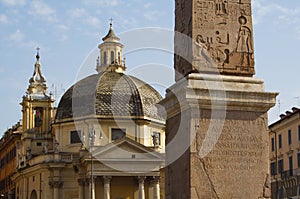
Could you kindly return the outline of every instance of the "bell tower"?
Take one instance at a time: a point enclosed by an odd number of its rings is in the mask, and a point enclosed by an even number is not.
[[[103,42],[98,47],[100,51],[100,55],[97,63],[97,67],[96,68],[97,72],[111,71],[115,71],[120,73],[124,73],[126,69],[125,65],[125,61],[124,61],[122,56],[122,52],[124,45],[120,43],[120,38],[117,37],[114,32],[112,26],[112,18],[111,20],[110,27],[108,32],[106,36],[102,38]]]
[[[30,79],[28,88],[26,93],[23,97],[21,104],[22,108],[23,120],[23,128],[24,132],[29,131],[40,134],[44,133],[48,133],[50,130],[50,123],[53,116],[53,104],[54,100],[51,95],[51,93],[49,97],[46,92],[47,92],[46,80],[42,73],[41,68],[39,50],[39,48],[37,48],[36,62],[34,66],[34,71],[33,75]]]

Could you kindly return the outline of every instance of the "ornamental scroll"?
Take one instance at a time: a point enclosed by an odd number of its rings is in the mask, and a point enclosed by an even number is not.
[[[175,55],[175,69],[182,74],[185,75],[190,72],[197,71],[204,73],[216,73],[232,75],[251,76],[255,75],[254,64],[254,56],[253,35],[251,9],[251,0],[194,0],[190,1],[180,0],[176,0],[176,16],[177,16],[175,28],[178,32],[182,33],[192,38],[192,58],[185,58],[186,61],[191,63],[189,67],[188,64],[183,64],[179,57]],[[176,44],[177,40],[175,35],[175,48],[179,46]],[[190,8],[187,2],[192,2]],[[180,19],[177,17],[181,15]]]

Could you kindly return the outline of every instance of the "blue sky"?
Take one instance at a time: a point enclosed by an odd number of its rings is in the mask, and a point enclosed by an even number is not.
[[[0,0],[0,91],[1,95],[0,114],[0,135],[8,128],[21,119],[21,108],[19,104],[28,86],[28,80],[32,76],[35,59],[36,47],[40,47],[42,70],[47,79],[48,89],[56,93],[57,98],[78,79],[78,74],[82,68],[82,63],[97,46],[108,30],[109,18],[113,17],[115,32],[120,35],[124,32],[133,30],[138,28],[155,27],[172,30],[174,26],[174,0],[130,0],[126,1],[116,0],[82,0],[62,1],[54,0],[50,1],[42,0]],[[300,79],[297,74],[299,65],[300,27],[300,4],[299,0],[284,1],[280,0],[253,0],[254,29],[255,47],[256,76],[265,80],[266,90],[280,92],[278,99],[281,103],[270,111],[270,122],[275,121],[280,113],[284,112],[294,106],[300,106]],[[127,64],[128,68],[151,63],[158,63],[173,68],[173,57],[170,53],[150,51],[142,53],[138,52],[127,55]]]

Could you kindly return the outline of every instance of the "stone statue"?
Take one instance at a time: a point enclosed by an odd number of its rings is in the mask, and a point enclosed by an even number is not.
[[[55,139],[54,146],[54,152],[57,153],[59,152],[59,142],[56,140]]]
[[[46,140],[44,144],[44,153],[47,154],[48,153],[48,149],[49,145],[48,141]]]
[[[82,140],[81,149],[81,150],[85,150],[87,148],[85,146],[86,138],[84,134],[82,136],[81,142]]]
[[[160,144],[160,138],[159,133],[153,133],[152,136],[153,145],[155,146],[159,146]]]
[[[31,149],[32,148],[28,147],[26,149],[26,159],[31,159],[32,158]]]

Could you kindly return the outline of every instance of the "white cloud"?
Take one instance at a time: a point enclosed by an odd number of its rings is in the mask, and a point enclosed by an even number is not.
[[[145,6],[143,7],[148,8],[152,6],[152,4],[151,3],[147,3],[143,5]]]
[[[153,21],[157,19],[157,18],[160,14],[160,12],[153,10],[154,11],[149,11],[144,13],[144,17],[148,20]]]
[[[82,22],[86,25],[88,25],[99,28],[101,23],[100,22],[99,18],[96,17],[89,14],[85,9],[81,8],[77,8],[67,11],[67,15],[72,19],[72,23],[74,23],[74,20],[78,20],[81,24]]]
[[[45,49],[42,45],[35,41],[27,41],[29,42],[24,42],[22,46],[26,46],[25,47],[30,49],[34,49],[38,47],[42,49]]]
[[[0,0],[1,3],[7,6],[22,6],[26,4],[26,0]]]
[[[15,30],[17,31],[15,32],[10,35],[9,36],[9,40],[13,42],[18,43],[22,42],[24,38],[25,37],[23,33],[18,29],[19,30]]]
[[[120,5],[121,1],[119,0],[85,0],[84,2],[89,5],[105,6],[116,6]]]
[[[127,30],[134,27],[135,29],[138,24],[138,19],[136,17],[130,16],[129,15],[125,17],[120,13],[116,11],[112,11],[114,12],[111,12],[111,16],[115,19],[114,22],[115,26],[120,28],[121,29],[127,29]],[[106,21],[108,22],[104,24],[105,26],[105,30],[109,24],[109,20]],[[141,17],[143,17],[142,15]]]
[[[0,23],[4,24],[8,24],[9,22],[7,16],[3,14],[0,14]]]
[[[77,9],[70,10],[67,12],[70,17],[73,18],[79,18],[85,15],[86,13],[85,9],[81,8],[75,8]]]
[[[128,27],[133,27],[137,26],[138,23],[137,22],[136,18],[132,17],[128,17],[128,18],[123,20],[121,24],[121,25],[123,28],[127,28],[128,30]]]
[[[296,30],[296,38],[300,40],[300,27],[297,27]],[[299,93],[300,93],[300,92],[299,91]]]
[[[19,29],[17,30],[11,34],[9,35],[8,40],[11,41],[11,44],[16,45],[19,47],[25,47],[23,46],[34,49],[35,48],[38,46],[40,46],[37,42],[33,41],[27,41],[25,40],[25,36]]]
[[[55,31],[55,32],[58,37],[60,41],[64,41],[68,40],[69,36],[68,38],[68,32],[67,32],[69,29],[69,27],[63,24],[60,24],[56,26],[57,31]]]
[[[5,66],[1,66],[0,64],[0,74],[5,72],[4,67]],[[3,84],[2,83],[2,85],[3,85]]]
[[[69,27],[65,26],[67,25],[59,24],[61,25],[57,25],[57,29],[62,30],[60,31],[65,31],[69,30]]]
[[[39,17],[46,20],[51,21],[51,22],[56,21],[56,15],[55,17],[56,11],[47,4],[44,2],[40,0],[32,0],[30,4],[29,13],[30,14],[36,17]]]
[[[99,29],[101,22],[100,24],[100,20],[96,17],[90,16],[88,16],[85,21],[90,25],[94,27],[98,27]]]
[[[296,23],[300,20],[298,20],[300,12],[300,7],[290,8],[274,3],[270,3],[266,1],[262,0],[254,0],[253,3],[253,24],[257,24],[270,21],[267,17],[267,16],[272,15],[272,17],[276,17],[275,19],[273,18],[272,21],[276,23],[286,23],[291,24]]]

